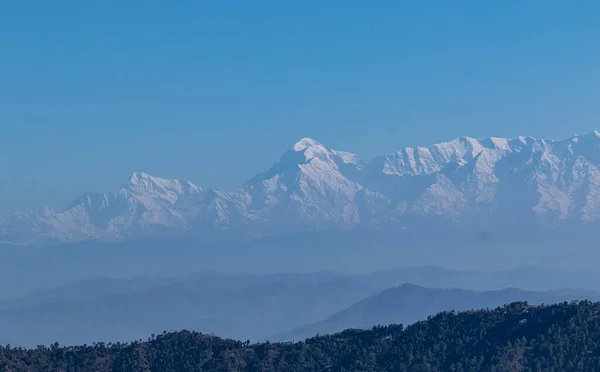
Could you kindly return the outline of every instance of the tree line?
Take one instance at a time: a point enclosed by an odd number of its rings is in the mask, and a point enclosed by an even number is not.
[[[600,371],[600,303],[581,301],[547,306],[533,306],[520,302],[493,309],[462,312],[446,311],[407,327],[402,325],[376,326],[369,330],[347,330],[338,334],[318,336],[299,342],[253,344],[189,331],[165,333],[129,343],[98,343],[87,345],[63,347],[57,344],[29,349],[7,345],[0,348],[0,371],[13,372],[31,371],[82,372],[118,371],[129,372],[235,371],[499,371]]]

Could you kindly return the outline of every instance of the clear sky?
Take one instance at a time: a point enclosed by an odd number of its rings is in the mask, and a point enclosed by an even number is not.
[[[206,186],[231,188],[268,167],[300,138],[308,135],[334,148],[355,152],[367,159],[409,145],[426,145],[464,135],[477,137],[529,135],[556,138],[600,128],[600,0],[559,1],[547,0],[463,1],[431,0],[416,1],[304,0],[208,1],[25,0],[0,1],[0,214],[45,203],[60,204],[86,191],[105,191],[123,184],[134,170],[161,176],[186,178]]]

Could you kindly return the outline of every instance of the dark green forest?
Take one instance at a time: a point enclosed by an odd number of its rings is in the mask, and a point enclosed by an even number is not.
[[[369,330],[348,330],[334,335],[314,337],[303,342],[254,344],[186,331],[151,336],[148,340],[122,344],[103,344],[63,347],[57,344],[30,349],[7,346],[0,348],[0,371],[67,371],[71,372],[116,371],[130,372],[141,371],[171,372],[192,371],[557,371],[600,371],[600,303],[582,301],[548,306],[532,306],[522,302],[510,304],[496,309],[461,312],[444,312],[407,327],[401,325],[379,326]]]

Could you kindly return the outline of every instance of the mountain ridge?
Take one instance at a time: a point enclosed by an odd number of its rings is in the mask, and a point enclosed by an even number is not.
[[[596,301],[600,300],[600,294],[596,292],[581,292],[564,290],[540,291],[525,290],[514,287],[483,291],[455,288],[432,288],[406,283],[399,286],[388,288],[381,292],[365,298],[349,307],[319,322],[303,326],[284,334],[274,336],[271,341],[281,341],[302,340],[312,337],[317,334],[330,334],[340,332],[346,329],[369,329],[374,326],[378,325],[401,324],[408,325],[425,319],[429,316],[444,311],[464,311],[478,309],[492,309],[507,303],[522,301],[535,305],[568,302],[579,300],[587,300]]]
[[[396,153],[379,156],[366,163],[354,154],[332,149],[311,138],[302,138],[268,170],[253,177],[232,191],[202,188],[185,179],[166,179],[135,171],[126,183],[116,190],[103,193],[86,193],[61,210],[55,211],[47,207],[28,213],[15,214],[0,224],[0,242],[19,245],[60,243],[90,240],[125,241],[145,238],[189,236],[199,239],[218,239],[224,234],[247,239],[296,231],[363,230],[401,232],[409,230],[418,231],[425,226],[434,230],[477,230],[500,229],[514,226],[516,221],[522,231],[551,231],[559,229],[578,231],[600,222],[600,132],[596,131],[562,140],[547,140],[528,137],[478,139],[463,137],[425,147],[405,147]]]
[[[175,277],[141,277],[126,279],[99,278],[82,280],[31,292],[23,296],[0,302],[1,344],[32,346],[54,342],[64,344],[118,341],[129,341],[165,329],[192,329],[244,340],[284,340],[301,339],[348,328],[367,328],[380,324],[399,323],[406,324],[425,319],[428,315],[447,309],[463,310],[497,306],[506,302],[525,301],[536,304],[588,299],[600,301],[600,294],[593,290],[560,288],[585,282],[596,289],[597,276],[529,269],[493,273],[450,271],[438,268],[422,267],[355,275],[328,273],[277,273],[262,275],[201,272]],[[541,281],[546,289],[539,291]]]

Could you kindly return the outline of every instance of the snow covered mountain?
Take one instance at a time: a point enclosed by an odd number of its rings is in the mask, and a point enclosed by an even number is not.
[[[354,154],[333,150],[310,138],[303,138],[281,157],[269,170],[254,177],[238,188],[229,192],[199,187],[186,180],[168,180],[137,172],[119,189],[111,192],[86,194],[58,212],[47,208],[27,214],[16,214],[0,224],[0,242],[19,244],[68,242],[88,240],[133,240],[151,237],[190,236],[198,238],[218,237],[223,234],[249,238],[288,232],[307,231],[369,230],[395,232],[447,229],[479,231],[532,231],[589,228],[600,222],[600,132],[594,132],[559,141],[538,139],[529,137],[476,139],[465,137],[427,147],[405,148],[397,153],[382,156],[365,163]]]

